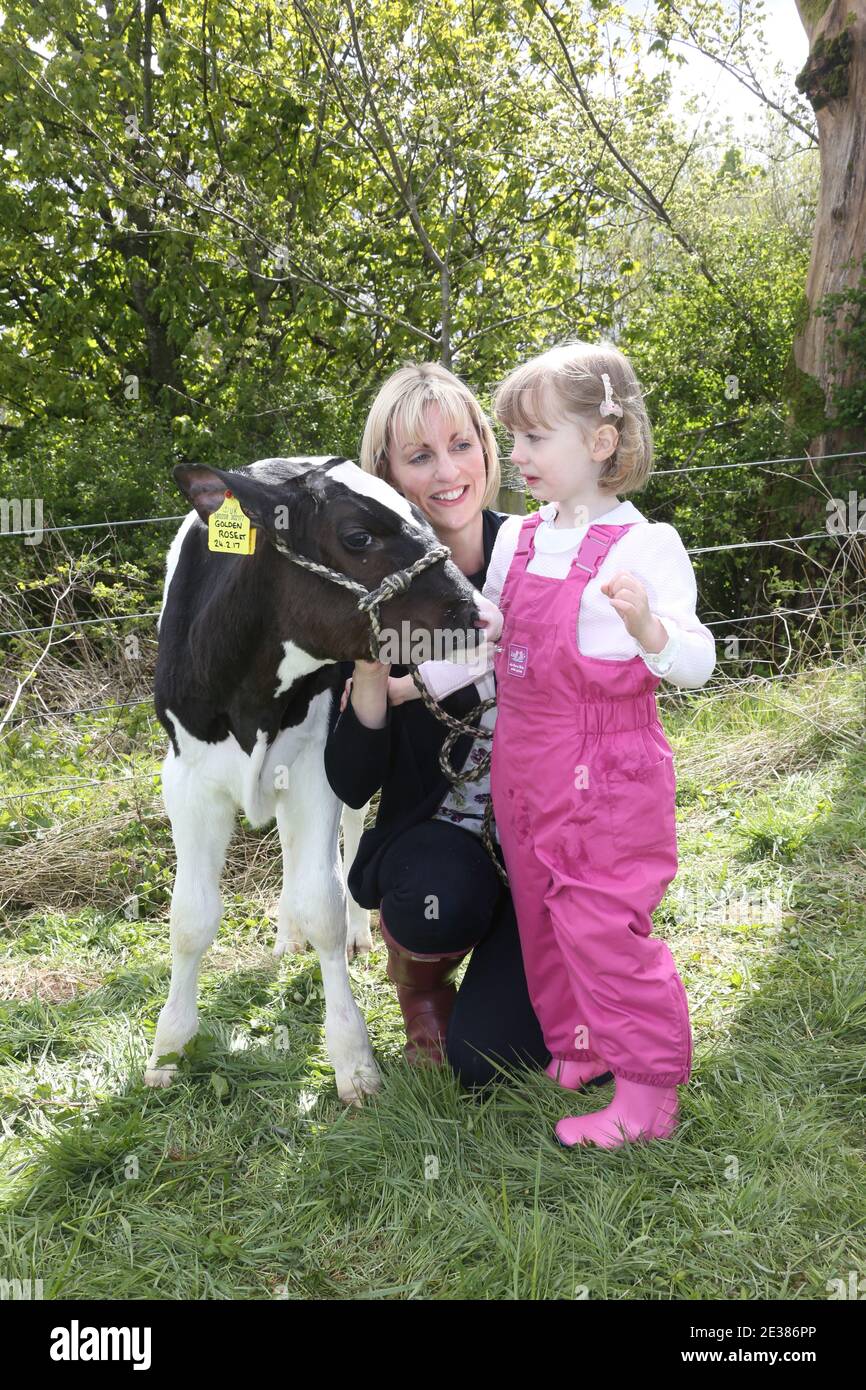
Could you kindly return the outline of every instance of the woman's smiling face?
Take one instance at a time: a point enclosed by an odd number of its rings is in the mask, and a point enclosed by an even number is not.
[[[451,530],[461,530],[479,514],[487,484],[484,455],[480,439],[470,420],[455,421],[447,417],[437,403],[431,402],[423,416],[424,426],[422,440],[402,437],[397,427],[389,450],[387,480],[411,502],[418,506],[440,536]]]

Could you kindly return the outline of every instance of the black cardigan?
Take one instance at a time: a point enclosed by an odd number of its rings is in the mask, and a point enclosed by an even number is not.
[[[439,767],[438,756],[448,731],[446,726],[432,715],[420,699],[387,708],[385,725],[379,729],[367,728],[357,719],[350,700],[342,714],[338,708],[346,678],[352,674],[353,663],[341,663],[341,679],[332,706],[325,755],[325,773],[334,792],[351,807],[361,808],[381,789],[376,823],[363,833],[357,855],[348,873],[348,886],[355,900],[366,908],[379,907],[378,869],[382,855],[391,842],[406,829],[433,816],[451,786]],[[468,579],[480,591],[485,580],[496,535],[507,516],[487,509],[482,512],[484,568]],[[456,717],[463,717],[481,700],[474,684],[457,691],[442,701],[442,708]],[[460,736],[451,751],[451,764],[458,769],[463,767],[473,740],[468,734]],[[394,664],[392,675],[406,674],[407,667]]]

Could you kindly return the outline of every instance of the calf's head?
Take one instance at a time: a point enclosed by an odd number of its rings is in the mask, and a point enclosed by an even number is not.
[[[289,639],[314,656],[338,661],[370,658],[371,621],[358,607],[358,596],[324,576],[309,572],[280,552],[278,544],[373,591],[388,576],[402,571],[441,544],[423,513],[382,480],[366,473],[345,459],[330,459],[312,466],[299,460],[270,459],[236,472],[198,465],[177,465],[173,474],[180,487],[205,523],[230,491],[260,535],[253,556],[223,556],[224,563],[248,567],[258,586],[266,582],[268,599],[280,627],[279,637]],[[409,646],[418,651],[418,637],[440,638],[474,631],[479,623],[471,585],[449,558],[431,565],[413,577],[405,592],[383,600],[378,614],[382,630],[400,637],[399,655],[392,640],[388,660],[409,660]]]

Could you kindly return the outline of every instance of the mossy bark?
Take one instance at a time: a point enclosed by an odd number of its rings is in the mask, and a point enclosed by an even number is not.
[[[787,376],[792,423],[809,434],[812,452],[823,453],[866,447],[866,430],[834,428],[834,392],[862,373],[862,364],[846,353],[833,331],[839,315],[820,313],[825,295],[842,293],[858,283],[866,242],[866,0],[797,0],[798,10],[810,41],[810,58],[797,79],[797,87],[808,96],[815,110],[819,136],[821,183],[803,311],[800,316]]]

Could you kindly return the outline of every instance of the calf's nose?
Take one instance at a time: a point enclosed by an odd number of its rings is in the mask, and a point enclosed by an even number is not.
[[[450,605],[446,610],[446,619],[453,626],[468,630],[472,630],[480,625],[480,617],[479,610],[472,596],[466,598],[462,597]]]

